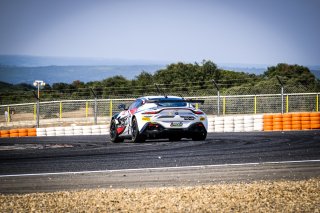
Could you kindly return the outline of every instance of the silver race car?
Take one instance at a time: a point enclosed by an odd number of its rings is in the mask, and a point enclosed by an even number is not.
[[[122,142],[126,139],[130,139],[134,142],[142,142],[148,139],[162,139],[166,138],[172,141],[178,141],[184,138],[190,138],[197,141],[206,139],[208,126],[208,122],[206,114],[202,111],[194,107],[192,103],[201,103],[201,100],[190,100],[175,96],[148,96],[144,97],[141,97],[135,100],[128,108],[123,104],[119,104],[119,109],[124,110],[112,116],[110,127],[110,138],[112,142]]]

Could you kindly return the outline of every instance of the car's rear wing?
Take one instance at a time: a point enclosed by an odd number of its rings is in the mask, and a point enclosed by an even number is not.
[[[166,101],[165,97],[164,99],[160,99],[148,100],[144,101],[147,103],[197,103],[204,104],[205,101],[204,100],[190,99],[180,99],[176,100],[168,99]]]

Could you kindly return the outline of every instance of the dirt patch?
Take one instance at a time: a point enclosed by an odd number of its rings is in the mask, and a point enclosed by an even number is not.
[[[102,189],[45,193],[23,194],[6,195],[0,194],[0,212],[259,212],[320,212],[320,178],[300,181],[266,181],[250,183],[243,183],[221,184],[201,186],[185,187],[154,188],[136,189]]]

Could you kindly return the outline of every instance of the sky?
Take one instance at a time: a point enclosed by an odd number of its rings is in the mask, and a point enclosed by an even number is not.
[[[24,55],[66,57],[80,57],[177,62],[200,62],[204,59],[219,63],[268,64],[287,63],[305,65],[320,65],[320,0],[153,0],[0,0],[0,55]]]

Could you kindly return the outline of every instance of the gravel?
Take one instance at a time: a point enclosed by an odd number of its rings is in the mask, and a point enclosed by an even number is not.
[[[320,212],[320,177],[307,180],[291,181],[263,181],[248,183],[223,183],[212,185],[177,187],[122,189],[105,188],[76,191],[67,191],[47,193],[17,194],[0,194],[0,212]]]

